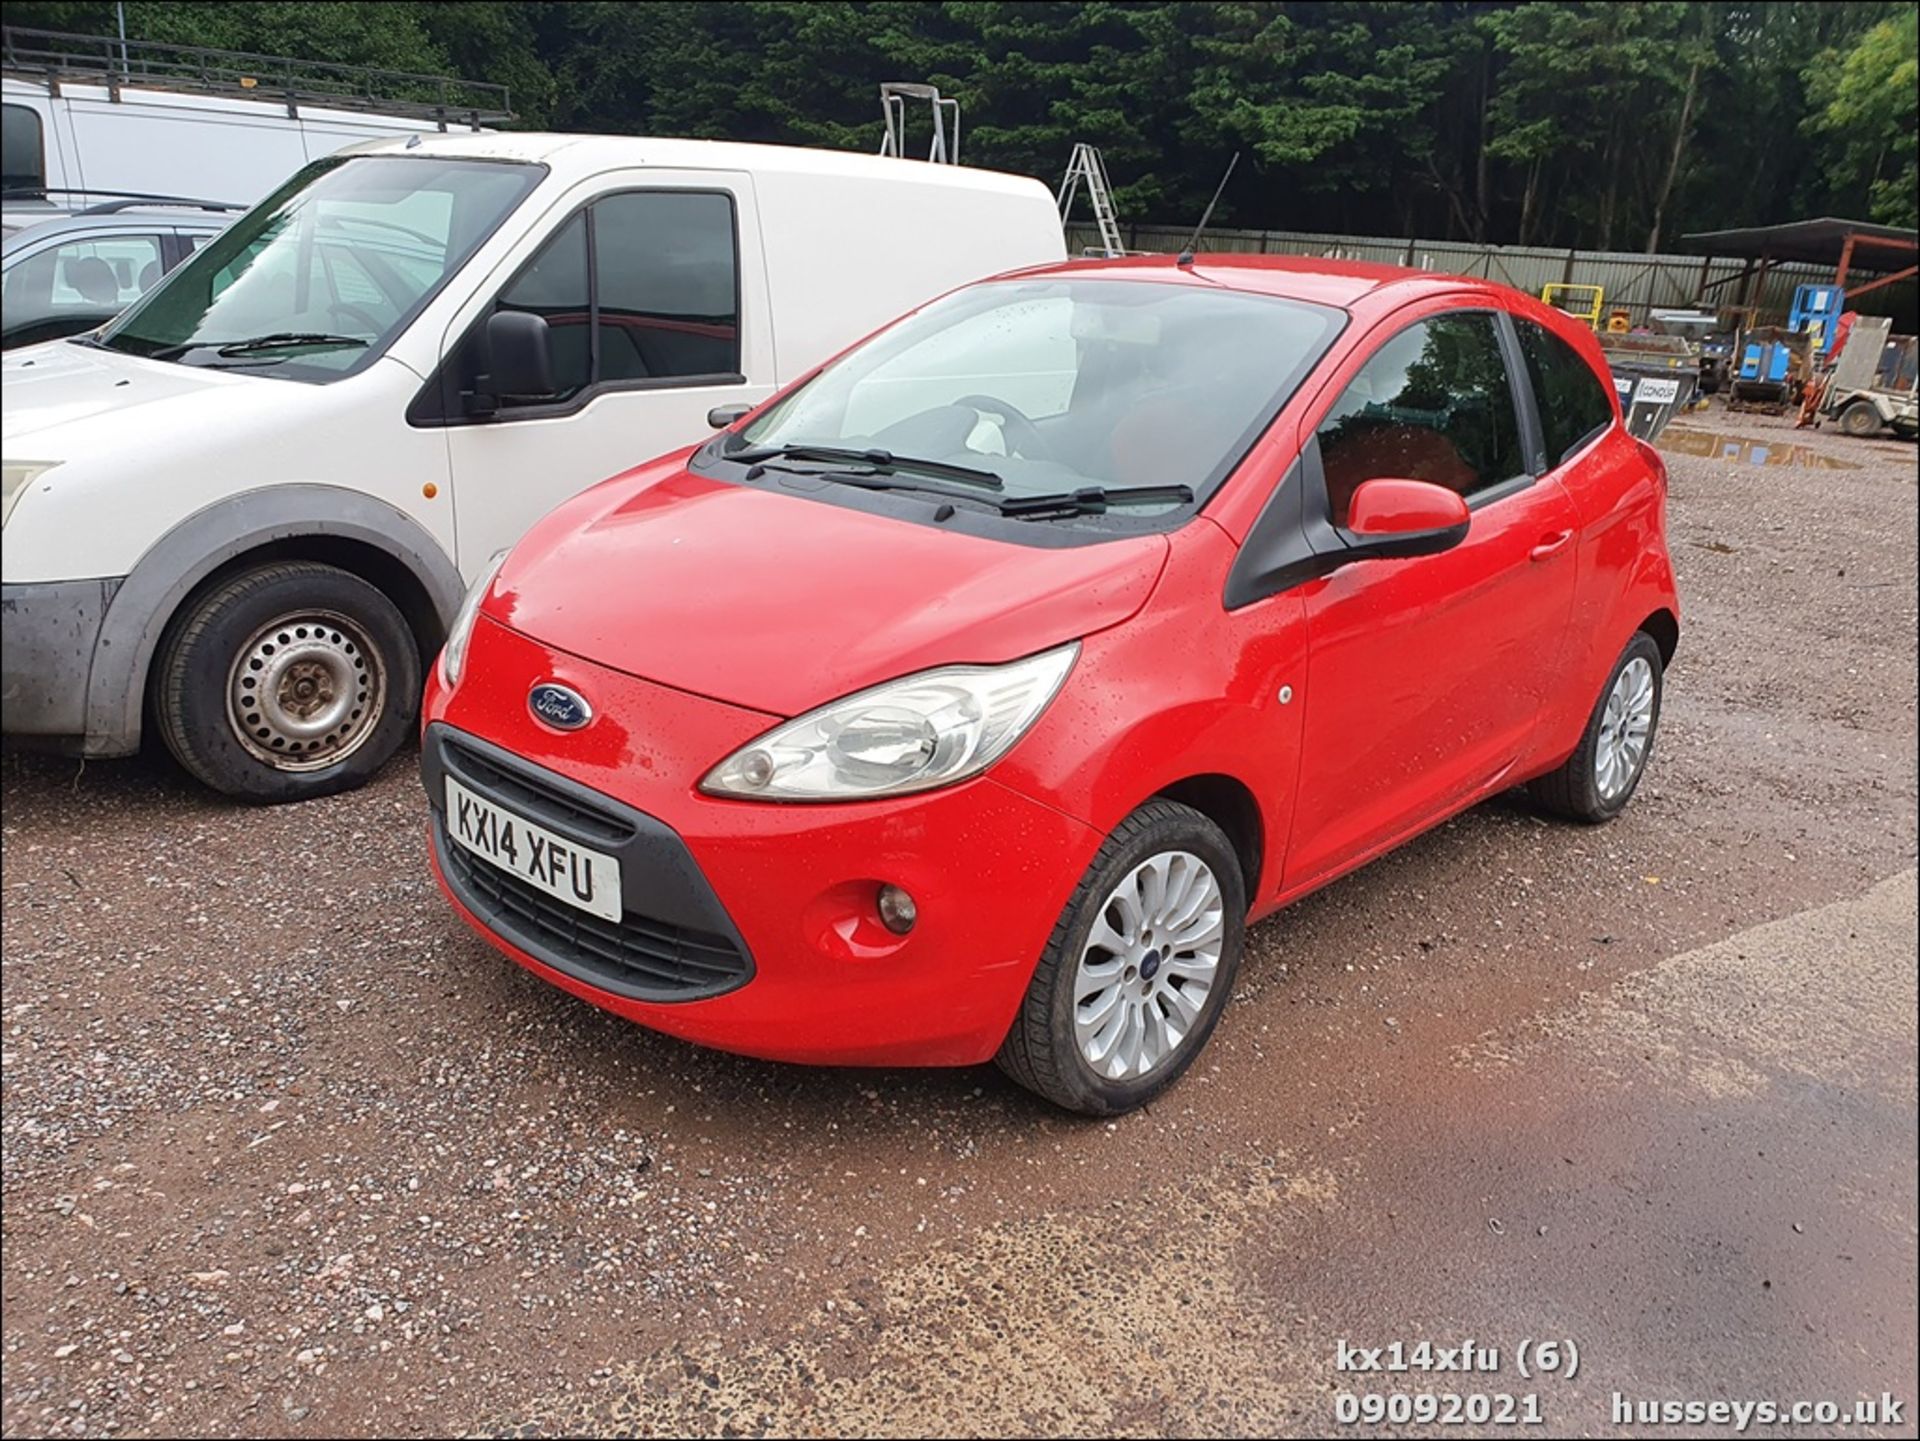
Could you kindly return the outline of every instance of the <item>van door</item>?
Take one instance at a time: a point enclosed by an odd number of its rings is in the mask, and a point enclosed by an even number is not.
[[[561,204],[531,253],[508,259],[478,308],[468,307],[448,333],[440,389],[454,486],[459,565],[469,575],[518,538],[545,512],[587,486],[708,435],[707,411],[725,403],[758,403],[775,389],[771,315],[751,180],[745,173],[643,170],[598,177],[589,191]],[[481,332],[488,315],[504,308],[543,316],[551,335],[556,392],[546,397],[480,397],[473,387],[485,371]]]

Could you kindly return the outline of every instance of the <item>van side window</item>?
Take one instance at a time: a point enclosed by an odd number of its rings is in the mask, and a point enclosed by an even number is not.
[[[602,380],[610,381],[737,374],[740,367],[734,222],[730,197],[716,193],[634,192],[611,196],[593,206],[598,328]]]
[[[565,224],[500,295],[496,309],[526,311],[542,316],[549,326],[556,393],[552,400],[568,400],[592,382],[592,367],[588,265],[587,218],[583,211]]]
[[[1613,420],[1613,405],[1606,389],[1590,365],[1574,349],[1536,323],[1515,318],[1521,347],[1532,386],[1544,438],[1548,467],[1558,467]]]
[[[1317,430],[1332,517],[1344,524],[1354,489],[1370,478],[1420,479],[1450,488],[1468,498],[1527,473],[1510,380],[1493,315],[1482,313],[1441,315],[1412,325],[1385,342],[1348,386]]]
[[[9,195],[24,194],[44,194],[46,185],[45,156],[41,119],[35,111],[25,105],[7,104],[0,107],[0,187]]]

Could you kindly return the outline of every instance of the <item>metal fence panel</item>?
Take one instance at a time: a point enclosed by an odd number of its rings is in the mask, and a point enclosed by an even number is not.
[[[1210,251],[1303,256],[1398,265],[1490,279],[1534,295],[1553,282],[1603,286],[1606,309],[1625,308],[1637,325],[1655,308],[1730,308],[1741,302],[1746,262],[1735,258],[1490,245],[1463,241],[1237,229],[1209,229],[1203,247]],[[1784,320],[1798,284],[1831,283],[1832,272],[1817,266],[1783,263],[1771,266],[1762,282],[1756,273],[1751,302],[1765,318]],[[1190,240],[1191,228],[1123,224],[1128,249],[1153,253],[1177,253]],[[1880,290],[1861,308],[1877,314],[1914,306],[1912,281]],[[1098,248],[1098,234],[1090,224],[1076,223],[1066,226],[1070,254]]]

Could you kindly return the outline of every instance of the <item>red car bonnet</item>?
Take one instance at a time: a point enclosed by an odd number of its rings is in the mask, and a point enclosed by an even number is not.
[[[753,484],[721,482],[656,465],[596,488],[550,516],[513,551],[484,613],[545,644],[648,680],[739,706],[788,717],[874,684],[942,663],[1000,663],[1116,625],[1141,609],[1163,568],[1169,543],[1159,534],[1058,548],[988,540],[794,494],[771,475]]]

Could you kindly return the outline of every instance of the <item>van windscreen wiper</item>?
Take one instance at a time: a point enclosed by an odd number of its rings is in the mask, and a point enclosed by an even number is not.
[[[1015,518],[1030,519],[1103,513],[1111,507],[1117,506],[1191,503],[1194,498],[1193,489],[1183,484],[1120,487],[1088,486],[1071,491],[1008,498],[997,502],[999,513]]]
[[[364,338],[323,333],[282,332],[217,344],[217,353],[223,356],[244,354],[264,350],[323,347],[330,348],[350,347],[363,348],[370,343]]]
[[[297,332],[279,332],[255,337],[230,340],[196,340],[168,346],[151,352],[150,359],[171,360],[195,350],[211,349],[221,356],[238,356],[269,350],[324,347],[331,348],[347,347],[364,348],[369,342],[363,338],[323,333]]]
[[[991,471],[930,459],[902,456],[881,448],[858,449],[801,443],[790,445],[751,448],[733,452],[720,451],[723,459],[750,465],[780,459],[866,466],[882,474],[904,471],[958,481],[990,490],[1004,490],[1003,478]]]

